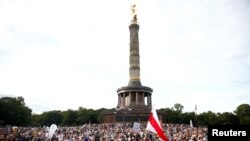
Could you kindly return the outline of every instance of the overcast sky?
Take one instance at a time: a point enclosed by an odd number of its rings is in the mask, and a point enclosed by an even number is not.
[[[132,1],[126,0],[0,0],[0,97],[7,96],[24,96],[26,105],[30,107],[34,113],[41,113],[45,111],[75,109],[81,107],[97,109],[102,108],[112,108],[116,106],[118,101],[116,89],[127,85],[129,80],[129,31],[128,26],[131,19],[130,6]],[[176,102],[184,105],[184,111],[192,112],[196,104],[199,112],[210,111],[217,112],[233,112],[239,104],[250,103],[250,0],[137,0],[137,5],[140,28],[139,34],[141,71],[141,84],[153,88],[152,103],[158,108],[172,107]]]

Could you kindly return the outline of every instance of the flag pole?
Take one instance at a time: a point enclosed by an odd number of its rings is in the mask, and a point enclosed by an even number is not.
[[[195,105],[195,116],[197,129],[197,139],[198,137],[198,122],[197,109],[197,105]]]

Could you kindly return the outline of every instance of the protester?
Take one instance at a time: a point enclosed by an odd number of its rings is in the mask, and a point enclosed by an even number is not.
[[[86,124],[82,126],[68,127],[61,127],[59,126],[51,139],[48,138],[48,131],[49,133],[48,127],[31,127],[33,128],[25,127],[15,127],[18,129],[13,130],[13,127],[4,127],[0,128],[0,141],[49,141],[47,140],[56,141],[159,141],[160,139],[157,134],[151,132],[146,130],[146,125],[141,124],[139,132],[133,132],[133,124],[125,123],[121,124],[120,122],[116,124]],[[201,128],[197,129],[184,124],[163,124],[162,126],[163,130],[169,141],[207,141],[207,128]]]

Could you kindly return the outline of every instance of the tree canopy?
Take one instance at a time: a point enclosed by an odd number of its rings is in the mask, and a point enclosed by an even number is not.
[[[97,110],[80,107],[76,110],[69,109],[65,111],[55,110],[43,112],[42,114],[33,114],[31,109],[25,105],[24,97],[15,97],[17,98],[9,97],[2,97],[0,100],[0,125],[26,126],[28,125],[37,126],[48,126],[52,124],[62,125],[65,126],[69,126],[82,125],[86,123],[102,123],[102,112],[108,110],[112,110],[103,108]],[[237,107],[234,112],[215,113],[211,111],[204,112],[199,114],[200,115],[195,115],[194,111],[190,112],[183,112],[184,106],[179,103],[175,103],[170,109],[169,107],[158,109],[164,114],[163,121],[165,123],[178,123],[189,124],[191,119],[195,125],[199,124],[200,126],[204,126],[212,124],[239,124],[250,125],[250,104],[242,104]]]
[[[24,98],[22,97],[13,98],[11,97],[2,97],[0,100],[0,116],[1,124],[10,125],[22,125],[20,126],[28,125],[31,120],[31,114],[32,110],[28,107],[25,105]]]

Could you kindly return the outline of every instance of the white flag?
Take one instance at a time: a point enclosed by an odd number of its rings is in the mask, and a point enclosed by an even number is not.
[[[151,112],[149,118],[146,129],[147,130],[152,132],[158,134],[159,137],[164,141],[168,141],[168,140],[163,131],[160,125],[158,117],[155,109],[153,108],[155,107],[153,107]]]
[[[195,110],[194,111],[196,116],[197,114],[197,105],[195,105]]]
[[[53,123],[50,127],[49,132],[49,136],[48,136],[51,141],[52,137],[57,129],[57,126],[54,124]]]
[[[193,123],[191,119],[190,122],[190,127],[193,128]]]

